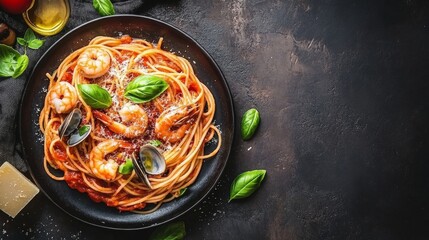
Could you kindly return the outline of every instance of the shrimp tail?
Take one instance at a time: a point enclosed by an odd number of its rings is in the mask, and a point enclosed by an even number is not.
[[[186,106],[186,107],[185,111],[189,114],[185,116],[178,120],[174,123],[171,125],[175,127],[180,126],[184,124],[189,120],[194,118],[194,116],[198,113],[196,104],[191,106]]]
[[[178,108],[172,108],[165,111],[160,116],[156,121],[155,126],[155,133],[157,137],[163,139],[168,142],[173,143],[180,141],[189,129],[193,123],[195,119],[194,118],[197,113],[197,106],[193,105],[188,105],[186,106],[182,106]]]
[[[120,112],[120,116],[122,120],[123,124],[116,121],[104,113],[96,110],[93,113],[94,117],[106,125],[110,130],[114,132],[122,135],[128,138],[134,138],[140,136],[144,134],[148,123],[148,118],[146,112],[137,105],[126,105]],[[128,126],[123,123],[128,123]]]
[[[135,148],[135,147],[131,142],[122,140],[117,140],[120,148],[131,149]]]
[[[97,119],[106,125],[110,125],[114,122],[113,121],[110,117],[103,113],[99,111],[95,110],[92,112],[96,119]]]
[[[111,118],[107,115],[99,111],[95,110],[94,109],[93,114],[95,117],[97,119],[107,126],[109,129],[115,132],[120,132],[125,130],[122,129],[124,126],[116,122]]]

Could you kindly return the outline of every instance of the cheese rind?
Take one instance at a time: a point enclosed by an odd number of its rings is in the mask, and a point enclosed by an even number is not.
[[[4,162],[0,168],[0,209],[6,213],[10,216],[14,218],[30,201],[40,190],[28,179],[12,165],[8,162]]]

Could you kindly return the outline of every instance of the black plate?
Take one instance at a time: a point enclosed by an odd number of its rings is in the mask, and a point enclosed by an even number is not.
[[[43,55],[36,65],[27,83],[21,103],[20,116],[20,135],[24,152],[24,157],[29,167],[32,177],[40,189],[58,206],[70,215],[87,223],[103,227],[117,229],[140,229],[155,226],[176,218],[190,209],[205,197],[214,186],[219,178],[226,164],[230,151],[233,139],[234,127],[234,119],[232,99],[225,79],[218,66],[205,50],[198,43],[185,33],[178,29],[161,21],[146,17],[130,15],[117,15],[98,19],[75,28],[60,39]],[[43,144],[38,124],[39,113],[44,103],[48,81],[45,76],[47,72],[52,73],[63,59],[74,50],[88,44],[93,37],[102,35],[111,36],[117,36],[122,33],[155,42],[161,37],[164,37],[163,48],[177,53],[190,60],[198,77],[212,92],[216,101],[215,123],[219,125],[222,132],[223,144],[218,154],[213,158],[206,160],[196,182],[189,188],[184,196],[162,205],[160,209],[149,215],[144,215],[127,212],[120,212],[116,209],[108,207],[103,203],[95,203],[85,194],[69,188],[65,182],[52,180],[45,172],[43,165]],[[213,145],[206,146],[207,150],[213,149]]]

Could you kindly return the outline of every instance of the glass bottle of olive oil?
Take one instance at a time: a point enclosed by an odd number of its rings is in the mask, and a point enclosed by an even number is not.
[[[69,0],[33,0],[32,5],[23,13],[23,17],[27,24],[36,32],[40,34],[45,36],[49,36],[54,35],[61,31],[67,22],[69,18],[70,13],[70,9]]]

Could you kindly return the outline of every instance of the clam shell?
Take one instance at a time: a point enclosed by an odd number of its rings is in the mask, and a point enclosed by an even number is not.
[[[132,158],[135,171],[138,177],[147,184],[148,187],[152,189],[152,187],[148,178],[147,174],[156,175],[163,174],[166,169],[166,163],[165,159],[161,153],[157,149],[157,148],[151,145],[143,145],[140,149],[138,158]]]
[[[139,152],[139,156],[141,163],[147,174],[156,175],[158,175],[164,173],[166,169],[166,162],[163,156],[158,150],[157,148],[151,145],[145,145],[141,147]]]
[[[77,145],[86,139],[89,135],[92,129],[92,126],[90,125],[83,125],[81,128],[73,132],[70,136],[69,140],[67,141],[67,145],[71,147],[73,147]],[[81,131],[82,128],[87,128],[86,131],[82,132]]]
[[[137,175],[140,179],[141,180],[151,189],[153,189],[151,184],[144,169],[140,164],[140,163],[137,159],[133,157],[132,159],[133,163],[134,169]]]
[[[82,114],[80,110],[81,109],[75,108],[69,113],[60,126],[58,130],[60,139],[61,139],[65,136],[69,136],[71,134],[77,129],[81,122],[82,118]]]

